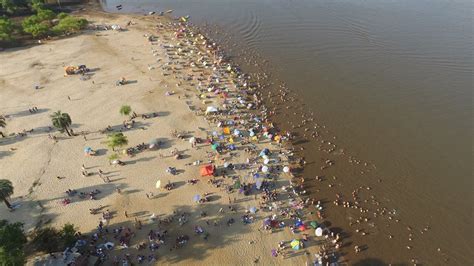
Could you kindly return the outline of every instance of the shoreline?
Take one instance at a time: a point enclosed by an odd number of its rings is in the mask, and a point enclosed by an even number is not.
[[[89,12],[98,14],[84,14],[89,17],[97,20],[97,19],[108,22],[108,24],[113,23],[118,21],[116,20],[130,19],[133,23],[133,21],[138,22],[135,24],[131,23],[129,27],[126,31],[120,32],[115,32],[113,31],[106,33],[108,35],[102,35],[102,32],[98,32],[99,35],[95,34],[95,37],[89,33],[94,33],[94,31],[88,31],[89,34],[84,33],[70,38],[57,40],[52,41],[40,46],[27,48],[29,50],[39,50],[44,51],[49,46],[54,46],[54,53],[53,49],[49,48],[51,52],[51,56],[61,51],[61,49],[71,49],[75,46],[74,41],[80,42],[78,39],[81,39],[80,43],[84,48],[85,50],[80,49],[73,53],[76,59],[73,61],[78,61],[77,59],[87,55],[82,52],[85,51],[93,55],[89,55],[87,59],[83,57],[81,60],[89,61],[93,61],[91,56],[98,56],[104,53],[106,53],[109,58],[114,60],[113,64],[120,65],[117,69],[109,69],[100,67],[96,74],[92,77],[91,77],[95,82],[89,90],[95,96],[88,96],[88,93],[75,93],[77,94],[72,96],[75,102],[77,97],[77,101],[81,102],[80,107],[73,103],[64,102],[64,101],[60,99],[64,99],[64,93],[56,89],[52,92],[46,93],[51,95],[44,95],[34,100],[40,100],[45,99],[44,97],[56,107],[53,108],[66,108],[66,107],[75,109],[80,108],[71,115],[73,118],[73,122],[75,117],[82,117],[80,109],[86,108],[84,110],[93,111],[89,114],[85,114],[89,119],[84,120],[85,117],[79,120],[87,121],[89,125],[78,124],[78,129],[75,129],[76,132],[83,131],[94,131],[92,128],[96,130],[106,127],[103,122],[104,119],[103,112],[110,113],[110,112],[115,113],[114,110],[118,108],[117,104],[121,104],[119,102],[115,102],[115,107],[112,108],[112,104],[108,101],[114,101],[111,99],[100,99],[110,93],[119,94],[117,95],[120,99],[121,97],[120,102],[128,101],[132,101],[136,105],[139,113],[148,112],[153,111],[151,112],[164,112],[157,118],[164,121],[159,122],[160,126],[154,125],[153,121],[150,122],[146,119],[142,121],[138,118],[136,123],[138,123],[134,127],[146,129],[142,132],[146,132],[150,130],[157,130],[159,129],[160,135],[165,135],[163,142],[165,143],[170,142],[169,147],[164,149],[164,152],[168,152],[172,151],[172,147],[181,150],[181,149],[186,153],[192,153],[190,154],[182,154],[188,157],[193,158],[193,159],[206,157],[202,152],[203,149],[209,149],[209,147],[206,148],[199,145],[200,149],[195,151],[194,150],[186,152],[186,150],[189,150],[189,144],[186,144],[190,137],[186,137],[184,142],[179,142],[180,139],[172,138],[174,137],[167,134],[173,130],[184,131],[188,132],[192,131],[187,128],[188,124],[185,124],[190,122],[198,124],[203,126],[197,128],[205,128],[205,132],[191,133],[191,137],[206,139],[205,135],[209,135],[213,131],[221,131],[225,127],[213,127],[203,121],[199,121],[199,116],[194,117],[190,117],[188,113],[192,107],[186,102],[190,101],[193,103],[192,106],[200,106],[201,109],[207,105],[202,103],[202,98],[205,101],[210,101],[215,103],[219,103],[220,99],[214,95],[219,95],[224,93],[230,95],[224,96],[224,102],[229,96],[229,101],[227,104],[235,107],[239,104],[239,100],[235,103],[229,102],[232,98],[230,94],[237,93],[236,95],[239,95],[239,93],[244,93],[245,97],[251,99],[252,95],[253,95],[252,90],[246,89],[241,87],[239,90],[236,86],[235,91],[229,89],[227,93],[224,88],[217,88],[222,81],[215,81],[221,77],[215,77],[210,80],[213,84],[214,88],[210,91],[206,91],[203,87],[200,92],[201,95],[205,95],[205,97],[193,98],[188,95],[193,93],[193,90],[191,88],[187,88],[183,89],[187,84],[185,86],[186,81],[190,81],[183,79],[182,81],[172,80],[165,78],[163,78],[157,83],[166,88],[156,88],[156,83],[159,79],[155,75],[146,73],[155,70],[160,70],[154,65],[152,65],[152,61],[148,61],[148,64],[137,62],[142,60],[145,61],[145,58],[150,57],[150,53],[144,53],[143,51],[137,54],[137,50],[132,50],[134,55],[130,59],[126,59],[127,51],[120,50],[126,47],[145,47],[145,49],[151,49],[153,53],[152,52],[151,58],[153,58],[153,54],[157,53],[161,60],[166,61],[168,56],[174,57],[174,55],[178,55],[178,59],[176,61],[172,59],[168,61],[173,63],[166,66],[163,65],[161,66],[163,71],[162,73],[166,72],[172,76],[177,73],[181,72],[185,67],[181,68],[181,66],[176,67],[170,65],[175,65],[175,62],[180,60],[184,60],[188,57],[194,60],[199,59],[196,56],[189,52],[180,52],[174,47],[169,46],[174,41],[172,37],[176,30],[173,26],[168,29],[165,21],[164,27],[158,28],[159,32],[157,40],[152,39],[148,39],[147,43],[144,38],[145,43],[137,46],[133,41],[128,40],[123,38],[134,38],[135,41],[140,34],[143,39],[143,35],[150,31],[150,28],[142,28],[142,25],[145,24],[156,23],[156,21],[152,21],[144,22],[148,19],[142,16],[126,15],[106,15],[107,19],[97,15],[99,14],[104,16],[104,12],[90,11]],[[72,151],[71,148],[76,147],[74,150],[78,148],[84,144],[78,143],[81,141],[80,136],[76,136],[75,138],[71,139],[62,139],[52,145],[51,151],[47,153],[50,157],[46,160],[47,161],[39,164],[46,166],[39,172],[43,171],[43,175],[39,179],[39,183],[40,185],[35,188],[37,189],[32,191],[36,198],[40,195],[37,194],[42,194],[42,196],[49,196],[50,190],[49,192],[48,188],[53,187],[60,189],[66,186],[62,185],[56,184],[56,180],[48,180],[48,177],[44,176],[44,174],[49,175],[53,174],[53,172],[61,172],[56,175],[62,175],[69,176],[71,169],[68,170],[67,167],[61,166],[62,164],[61,160],[54,155],[65,156],[62,158],[71,158],[68,153]],[[113,205],[109,208],[113,209],[118,208],[114,210],[112,216],[115,216],[111,221],[110,227],[115,226],[122,224],[130,224],[130,222],[126,221],[128,219],[123,220],[123,217],[121,217],[121,212],[128,210],[135,207],[132,206],[139,202],[144,205],[142,206],[150,205],[147,199],[139,200],[135,198],[138,196],[132,195],[138,192],[127,192],[125,196],[117,195],[113,192],[116,185],[109,186],[108,183],[100,186],[100,181],[93,187],[99,187],[102,193],[110,194],[111,195],[106,195],[102,202],[111,202]],[[164,175],[162,171],[167,167],[162,166],[158,168],[159,174],[153,174],[155,171],[155,167],[150,168],[151,166],[150,165],[141,167],[137,166],[140,164],[144,164],[149,162],[154,161],[155,157],[150,159],[142,154],[135,156],[140,158],[136,159],[134,164],[130,166],[126,165],[118,172],[129,172],[127,173],[120,173],[119,176],[126,175],[134,175],[134,172],[140,172],[140,175],[153,176],[160,176]],[[259,246],[258,251],[264,251],[268,254],[263,255],[262,253],[262,258],[257,259],[263,261],[269,260],[269,254],[271,250],[270,246],[276,246],[280,240],[275,240],[278,238],[283,237],[286,239],[291,238],[291,234],[287,231],[288,229],[281,230],[283,231],[273,233],[268,236],[259,236],[258,229],[257,232],[249,233],[249,238],[269,238],[274,240],[261,240],[261,246]],[[121,93],[114,93],[113,91],[118,89],[108,85],[112,82],[108,76],[116,76],[117,79],[122,74],[118,72],[124,72],[129,74],[126,79],[134,79],[133,75],[140,77],[140,75],[145,75],[142,78],[137,78],[137,84],[129,84],[124,86],[124,89],[143,89],[139,92]],[[41,218],[48,215],[56,214],[50,218],[55,225],[61,222],[56,220],[66,221],[71,220],[69,217],[69,219],[65,216],[71,216],[72,212],[65,207],[67,206],[59,208],[59,212],[52,211],[57,205],[50,202],[45,203],[46,214],[41,213]],[[60,86],[70,86],[79,89],[78,85],[79,86],[83,87],[83,81],[79,81],[73,82],[74,84],[68,84],[65,80],[70,79],[75,77],[62,78],[64,77],[58,77],[56,73],[47,79],[45,85],[45,89],[51,90],[55,88],[55,83],[59,83]],[[126,191],[134,191],[134,189],[127,189],[128,185],[133,184],[135,186],[141,187],[142,190],[150,190],[150,184],[151,180],[147,180],[146,182],[141,179],[139,183],[137,180],[130,180],[132,181],[122,184],[121,190]],[[98,140],[103,140],[103,136],[99,133],[94,133],[85,135],[84,140],[88,145],[93,145],[99,147],[104,145]],[[132,130],[130,131],[125,131],[130,137],[131,143],[140,143],[149,140],[145,139],[144,133],[140,136],[134,137],[134,134],[140,134],[135,132],[138,130]],[[184,213],[194,213],[196,208],[194,204],[188,202],[187,204],[178,209],[182,208],[187,209],[184,211],[178,210],[179,215],[184,215]],[[249,255],[245,252],[249,252],[245,246],[253,244],[247,244],[256,241],[251,239],[248,243],[244,240],[239,241],[247,245],[241,244],[232,244],[239,248],[235,251],[238,253],[240,249],[240,251],[245,251],[243,254]],[[213,211],[219,210],[226,207],[224,203],[219,203],[226,200],[223,196],[219,196],[222,198],[217,198],[217,206],[206,206]],[[15,118],[17,116],[9,114],[9,123],[7,127],[8,131],[17,129],[20,130],[20,125],[14,123],[14,121],[12,126],[11,123]],[[179,191],[180,189],[184,190],[185,189],[191,193],[193,193],[190,185],[186,183],[186,179],[180,180],[175,183],[179,183],[183,182],[184,184],[179,186],[176,190]],[[251,167],[255,168],[249,172],[256,171],[255,173],[261,173],[264,166],[260,160],[262,159],[257,159],[256,162],[258,162]],[[156,101],[156,97],[150,96],[148,95],[158,92],[162,96],[164,92],[168,92],[166,97],[166,101],[160,101],[159,104]],[[192,29],[183,24],[183,31],[184,39],[188,38],[188,34],[194,35],[198,36],[196,32],[195,34]],[[80,161],[84,161],[84,158],[81,159],[81,152],[73,151],[73,157],[75,161],[70,163],[76,164]],[[245,212],[250,206],[246,203],[244,207],[242,203],[237,205],[237,211],[245,216]],[[51,68],[51,62],[41,62],[43,69],[56,69],[52,72],[60,71],[58,66],[56,63],[56,68]],[[262,220],[264,216],[268,216],[268,213],[262,217],[258,211],[254,219],[258,219],[258,222],[255,222],[253,226],[251,226],[255,231],[257,224],[261,224]],[[273,156],[278,155],[274,158],[269,158],[272,160],[280,161],[284,159],[283,162],[289,162],[289,158],[286,159],[280,157],[281,154],[285,154],[287,152],[283,152],[279,155],[277,151]],[[281,175],[281,170],[282,164],[274,163],[273,168],[274,166],[275,176]],[[84,181],[66,181],[70,183],[69,185],[74,185],[78,187],[77,189],[83,189],[83,185]],[[224,66],[214,65],[220,74],[218,75],[223,75],[222,79],[229,78],[229,76],[223,77],[227,75],[221,74],[226,72],[223,67]],[[193,173],[191,175],[197,175],[197,169],[189,169],[185,167],[184,178],[189,178],[193,177],[185,173],[189,171]],[[178,192],[173,189],[165,196],[161,196],[156,200],[165,200]],[[100,159],[100,157],[104,157],[103,152],[105,151],[101,151],[99,157],[97,157],[101,162],[99,167],[104,168],[110,168],[104,164],[106,158]],[[23,90],[14,92],[10,92],[13,99],[21,95],[15,95],[15,93],[23,93],[32,94],[27,90],[23,89]],[[149,108],[155,105],[158,104],[162,108],[167,107],[170,111],[164,111],[154,110],[154,108]],[[43,124],[47,123],[47,114],[42,114],[42,118],[37,121]],[[224,256],[224,254],[213,254],[221,251],[216,251],[208,257],[215,257],[214,259],[219,259],[220,256]],[[176,260],[173,256],[166,253],[163,256],[168,259],[172,260],[167,262],[173,263],[173,257],[175,261]],[[184,45],[183,51],[184,50],[188,49],[192,50],[197,48],[192,45]],[[212,227],[206,230],[212,231],[211,236],[209,242],[213,242],[212,237],[216,235],[213,231],[218,229],[212,229]],[[235,138],[241,140],[236,140],[241,144],[246,141],[244,137],[236,136]],[[203,222],[202,218],[197,218],[191,215],[193,218],[187,217],[190,219],[197,219],[193,223],[198,223]],[[164,46],[161,47],[161,49],[157,49],[160,46],[156,46],[156,49],[152,46],[151,46],[153,42],[157,42]],[[142,87],[142,80],[146,79],[148,76],[149,80],[145,82],[144,87],[153,87],[150,89],[146,89]],[[14,219],[20,211],[22,207],[21,208],[10,214]],[[238,231],[243,229],[241,227],[245,228],[245,226],[232,225],[228,228],[233,228],[237,227]],[[217,168],[222,168],[223,162],[218,160],[218,161],[213,163],[219,167]],[[264,146],[270,144],[264,141],[261,143],[256,143],[253,145],[260,146]],[[173,164],[173,158],[168,158],[164,160],[167,161],[166,164]],[[168,118],[165,116],[173,116],[178,113],[179,115],[180,113],[179,120],[175,120],[178,117]],[[173,212],[169,207],[175,207],[173,206],[168,206],[164,207],[164,204],[162,208],[168,208],[168,215]],[[150,217],[148,212],[147,215],[138,217],[139,220],[148,219],[144,217]],[[211,75],[212,73],[208,74],[209,70],[208,68],[204,67],[204,71],[205,75]],[[200,187],[200,185],[197,186],[202,192],[209,189],[209,188]],[[155,20],[157,19],[163,24],[162,18],[152,17],[151,20]],[[113,115],[115,121],[120,121],[119,115]],[[223,144],[226,141],[219,140],[217,138],[214,142]],[[279,134],[271,132],[275,129],[267,126],[267,130],[270,130],[271,134]],[[8,54],[15,53],[12,51],[8,51],[0,56],[8,56],[4,54]],[[225,121],[225,119],[229,119],[229,117],[218,117],[218,119]],[[92,206],[89,203],[88,206],[82,206],[82,212],[84,212],[85,208]],[[29,148],[23,147],[21,144],[17,144],[22,147],[18,148],[14,148],[20,150]],[[226,83],[225,87],[229,86],[236,85],[231,82],[230,83]],[[39,145],[48,145],[49,140],[47,140]],[[133,172],[126,171],[126,168],[131,168],[134,167]],[[76,214],[72,220],[78,219],[81,215]],[[261,132],[256,134],[261,138],[265,139]],[[39,59],[40,54],[34,54],[29,56],[34,58],[36,55]],[[230,234],[229,237],[239,235],[242,233],[235,232],[235,235]],[[202,245],[203,243],[198,242],[193,244],[191,240],[192,245]],[[241,258],[242,253],[236,257],[234,253],[234,259]],[[105,93],[97,92],[102,89],[107,91],[106,95]],[[316,240],[312,240],[313,236],[310,236],[310,243],[312,243]],[[120,43],[118,47],[117,46],[113,46],[114,42]],[[9,172],[12,173],[11,167],[15,168],[15,166],[9,166]],[[179,200],[179,195],[177,199],[175,194],[173,201]],[[112,183],[117,182],[116,178],[112,178]],[[16,202],[21,201],[28,197],[25,193],[25,198],[22,200],[17,199]],[[110,197],[115,198],[115,199],[111,201],[106,199]],[[222,182],[227,181],[231,181],[224,177]],[[184,53],[183,57],[179,58],[181,57],[177,53]],[[255,129],[258,130],[262,130],[261,125]],[[153,182],[156,182],[156,177],[146,179],[153,179]],[[83,205],[81,201],[80,201],[75,204],[78,205]],[[68,93],[74,93],[69,87]],[[245,129],[245,124],[241,125],[241,129]],[[243,174],[237,174],[238,178],[241,178]],[[294,257],[297,261],[301,259],[301,257]],[[68,143],[68,147],[61,147],[66,144],[62,143]],[[89,170],[89,165],[91,162],[89,161],[86,166]],[[311,253],[316,253],[310,246]],[[220,93],[215,94],[216,90],[220,90]],[[311,233],[311,230],[308,230],[308,234],[315,235]],[[238,202],[240,202],[241,194],[237,197],[239,198]],[[185,250],[191,247],[186,247],[186,246],[182,248]],[[314,258],[309,257],[308,260],[312,261]],[[110,63],[102,60],[103,64]],[[98,39],[98,41],[90,42],[94,39]],[[8,156],[14,157],[16,154],[12,154]],[[232,156],[226,160],[233,160]],[[286,192],[282,191],[282,198]],[[169,83],[175,83],[176,86],[173,86]],[[176,110],[177,106],[181,106],[180,109]],[[19,181],[20,180],[15,180],[17,186]],[[121,208],[124,206],[129,206],[125,209]],[[129,36],[122,37],[122,35],[133,35]],[[90,143],[91,136],[94,140]],[[193,162],[187,159],[188,163],[192,163]],[[281,184],[276,187],[281,189]],[[263,207],[261,212],[264,212],[265,207]],[[59,42],[63,43],[59,45],[55,45]],[[8,85],[12,85],[7,79]],[[305,218],[306,222],[309,222],[308,218]],[[245,107],[242,109],[246,110],[245,105],[240,107]],[[56,149],[55,153],[53,156],[53,150]],[[278,201],[284,202],[283,198]],[[63,60],[67,58],[62,55]],[[96,62],[100,62],[101,60],[97,61],[98,59],[96,57]],[[184,99],[186,105],[182,104]],[[222,154],[224,157],[227,153],[227,152]],[[245,162],[241,162],[239,163],[245,165]],[[60,168],[54,168],[56,167],[60,167],[64,170],[60,170]],[[232,201],[230,195],[229,197],[229,201]],[[111,171],[115,171],[115,168],[112,168]],[[170,180],[171,177],[167,177],[166,179]],[[221,232],[220,233],[225,235],[227,233]],[[105,39],[105,41],[100,41],[100,39]],[[235,70],[231,67],[231,72]],[[229,138],[224,135],[224,139]],[[16,149],[11,152],[16,153]],[[214,245],[219,245],[219,243],[214,243]],[[123,25],[124,22],[120,22],[122,23],[118,25]],[[249,104],[253,102],[251,101],[246,103]],[[161,152],[159,152],[160,157],[162,156]],[[230,170],[237,171],[235,168]],[[84,99],[87,99],[87,102],[84,102]],[[101,119],[96,118],[101,116],[102,115]],[[274,146],[268,146],[274,149]],[[238,153],[243,153],[243,151],[239,151]],[[280,182],[278,178],[276,183]],[[206,183],[201,180],[200,183]],[[188,228],[185,230],[189,230],[193,228]],[[178,161],[176,164],[181,165]],[[257,204],[255,201],[252,205]],[[246,81],[244,79],[239,82]],[[197,83],[197,79],[193,81]],[[239,221],[235,221],[235,223],[239,223]],[[185,105],[189,106],[186,109]],[[191,120],[186,123],[186,120]],[[33,142],[28,144],[33,145]],[[224,144],[225,147],[229,144]],[[104,149],[100,148],[97,151]],[[279,172],[275,169],[280,169]],[[22,194],[21,189],[19,194]],[[16,198],[18,193],[15,193]],[[196,238],[193,235],[192,239]],[[124,67],[127,69],[120,69]],[[184,124],[178,122],[185,122]],[[196,129],[192,128],[195,130],[199,130],[201,129]],[[42,138],[45,137],[43,133]],[[244,199],[248,197],[241,197]],[[219,204],[223,205],[221,208]],[[246,264],[250,262],[243,262]],[[118,128],[121,127],[117,124]],[[218,192],[211,192],[213,193],[219,193]],[[205,40],[204,36],[202,40]],[[168,45],[168,48],[164,47]],[[198,63],[201,60],[197,60]],[[194,72],[188,72],[188,74]],[[130,74],[133,77],[129,77]],[[233,79],[231,77],[229,81]],[[28,82],[26,79],[24,82]],[[88,82],[88,86],[91,86]],[[6,112],[3,109],[2,112]],[[285,138],[282,135],[281,138]],[[109,153],[106,150],[105,153]],[[149,168],[151,169],[143,169],[145,168]],[[253,182],[251,179],[249,182]],[[43,202],[40,199],[39,202]],[[235,220],[238,220],[236,216]],[[152,221],[151,224],[155,224]],[[214,246],[215,249],[218,246]],[[160,261],[159,257],[157,261]],[[20,57],[19,53],[17,56]],[[85,63],[90,64],[87,62],[83,62]],[[98,80],[96,80],[96,75],[97,77]],[[61,193],[55,193],[58,194],[63,194]],[[241,84],[237,86],[242,86]],[[166,103],[169,101],[171,103]],[[240,101],[240,106],[242,103]],[[250,110],[251,108],[255,106],[251,106]],[[73,170],[74,172],[78,170]],[[67,180],[71,178],[66,178]],[[178,220],[176,216],[175,219]],[[86,222],[89,224],[91,222]],[[154,49],[156,52],[153,52]],[[212,67],[212,64],[209,65]],[[259,105],[254,103],[252,104]],[[168,132],[165,130],[168,129]],[[90,160],[91,158],[86,159]],[[45,61],[49,61],[49,59]],[[107,74],[107,72],[111,72]],[[183,76],[182,78],[187,76]],[[72,107],[72,105],[76,105]],[[116,128],[115,126],[112,128]],[[58,134],[58,138],[60,137]],[[234,230],[228,229],[232,231]],[[205,79],[201,80],[204,81]],[[187,202],[188,200],[184,201]],[[210,258],[203,258],[208,259]],[[35,69],[32,70],[35,71]],[[246,102],[246,100],[243,101]],[[252,115],[249,116],[252,117]],[[48,158],[48,156],[45,157]],[[235,198],[234,201],[235,204]]]

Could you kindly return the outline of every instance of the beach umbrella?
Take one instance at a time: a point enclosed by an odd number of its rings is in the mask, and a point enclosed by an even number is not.
[[[291,244],[292,249],[297,250],[301,249],[300,248],[300,240],[293,239],[295,240],[291,241],[290,246]]]
[[[218,134],[218,132],[217,131],[213,131],[212,134],[213,136],[217,136]]]
[[[269,218],[265,218],[263,222],[264,225],[271,225],[271,219]]]
[[[193,201],[198,202],[200,202],[198,201],[202,198],[201,197],[200,195],[196,195],[193,197]]]
[[[115,245],[111,242],[108,242],[104,244],[105,248],[109,250],[113,248],[114,246]]]
[[[205,165],[207,166],[202,166],[200,170],[200,175],[203,176],[212,176],[214,173],[214,167],[211,165]]]
[[[269,167],[267,166],[263,166],[262,168],[262,172],[265,173],[267,173],[269,171]]]
[[[289,173],[290,169],[288,166],[286,166],[283,168],[283,172],[288,173]]]
[[[249,211],[252,213],[256,213],[257,212],[257,208],[256,207],[253,207],[249,208]]]
[[[226,168],[231,164],[229,162],[225,162],[223,166]]]
[[[261,179],[258,179],[256,182],[256,188],[259,189],[261,188],[262,184],[263,183]]]
[[[85,147],[84,150],[85,153],[91,153],[92,152],[92,148],[90,147]]]
[[[301,220],[297,220],[295,223],[295,226],[298,227],[304,224],[303,223]]]
[[[268,155],[270,151],[268,150],[270,149],[266,148],[262,150],[259,155],[261,157],[265,155]]]
[[[158,189],[161,187],[161,180],[158,180],[156,183],[155,187]]]
[[[273,249],[272,248],[271,253],[273,257],[277,257],[278,255],[277,251],[275,250],[277,249]]]
[[[316,227],[315,234],[315,235],[319,237],[323,235],[323,231],[319,226],[317,229]]]
[[[215,143],[211,146],[212,150],[217,150],[217,147],[220,145],[217,143]]]
[[[235,137],[236,136],[239,136],[241,132],[237,129],[235,129],[233,133]]]
[[[195,142],[196,142],[196,138],[195,137],[191,137],[189,140],[189,144],[190,142],[191,144]]]
[[[249,135],[252,137],[256,135],[255,134],[254,131],[250,130],[252,131],[249,131]]]
[[[315,221],[311,221],[310,224],[310,226],[314,228],[314,229],[318,227],[318,223]]]
[[[254,179],[256,179],[260,178],[260,175],[257,173],[256,172],[253,176]]]
[[[304,224],[300,226],[297,228],[301,231],[305,231],[306,230],[306,226]]]
[[[270,159],[266,158],[268,159],[264,159],[264,164],[268,164],[270,161]]]
[[[159,141],[158,139],[154,139],[150,141],[149,144],[149,148],[152,149],[159,147]]]

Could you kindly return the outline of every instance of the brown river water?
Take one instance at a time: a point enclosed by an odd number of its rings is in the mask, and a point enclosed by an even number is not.
[[[174,10],[173,16],[190,15],[193,23],[204,27],[238,61],[250,64],[256,63],[269,74],[274,82],[271,96],[264,92],[270,105],[278,107],[276,121],[300,134],[295,144],[307,161],[303,176],[310,181],[310,192],[327,206],[326,215],[332,227],[340,227],[348,238],[343,253],[349,264],[369,265],[400,264],[413,265],[412,260],[425,265],[474,265],[473,236],[472,128],[473,6],[471,1],[443,1],[373,0],[359,1],[337,0],[328,1],[312,0],[139,0],[133,1],[103,0],[104,10],[112,12],[140,12]],[[337,193],[341,195],[341,201],[354,201],[351,193],[355,190],[363,211],[333,205]],[[277,93],[282,82],[289,92],[283,103]],[[353,251],[354,244],[367,249],[356,255]],[[124,7],[119,11],[114,7],[120,4]],[[321,176],[321,181],[316,181],[315,176]]]

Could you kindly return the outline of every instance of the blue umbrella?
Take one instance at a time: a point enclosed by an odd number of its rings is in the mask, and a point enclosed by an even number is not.
[[[195,202],[199,202],[199,201],[201,198],[201,196],[199,195],[195,195],[193,198],[193,199]]]
[[[85,147],[84,150],[85,153],[89,153],[92,152],[92,148],[90,147]]]

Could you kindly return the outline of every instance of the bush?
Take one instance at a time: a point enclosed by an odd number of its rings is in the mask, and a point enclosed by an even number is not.
[[[75,234],[76,236],[76,229],[73,224],[66,223],[60,231],[59,234],[61,239],[62,245],[63,243],[64,248],[73,246],[77,240]]]
[[[9,41],[13,38],[10,37],[14,30],[14,28],[13,24],[11,20],[5,17],[0,17],[0,41]]]
[[[22,223],[9,223],[5,220],[0,220],[0,265],[23,265],[25,260],[23,249],[24,244],[27,242],[26,236],[24,235]]]
[[[38,229],[35,233],[32,242],[37,251],[41,251],[48,252],[48,253],[55,252],[61,250],[61,241],[59,232],[54,228],[50,227],[45,227],[47,228]]]
[[[32,0],[31,3],[31,8],[33,11],[37,11],[44,8],[44,6],[43,1],[39,0]]]
[[[46,9],[38,9],[37,12],[37,16],[40,21],[44,21],[48,20],[48,21],[53,19],[57,16],[55,14],[52,10]]]
[[[59,19],[63,19],[69,16],[67,13],[62,12],[58,14],[57,17]]]
[[[64,18],[60,19],[59,23],[55,26],[53,27],[53,31],[57,34],[61,34],[73,32],[76,32],[86,27],[87,23],[88,23],[86,19],[79,18],[71,16],[66,15]]]
[[[17,6],[15,4],[13,0],[0,0],[0,11],[4,11],[5,13],[12,14],[17,10]]]
[[[43,22],[38,23],[25,26],[23,23],[23,29],[26,33],[30,33],[34,38],[41,37],[45,37],[49,32],[49,28],[50,28],[48,24]]]

